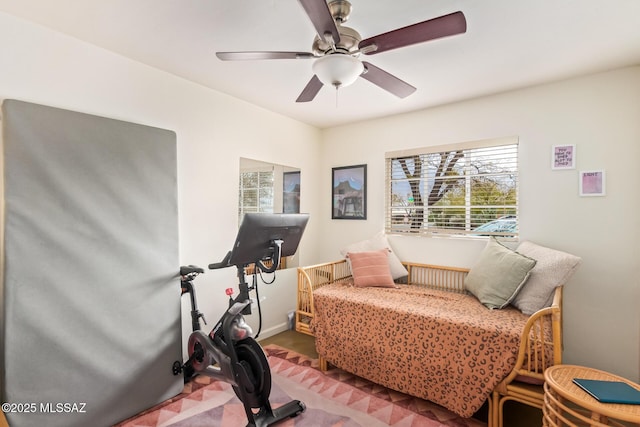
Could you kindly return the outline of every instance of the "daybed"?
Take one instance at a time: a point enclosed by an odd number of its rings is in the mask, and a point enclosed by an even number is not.
[[[350,263],[344,260],[298,268],[298,296],[296,318],[296,331],[315,336],[321,369],[327,369],[327,363],[395,390],[432,401],[464,417],[471,417],[488,399],[490,412],[488,424],[502,426],[502,407],[505,400],[517,400],[529,405],[541,407],[543,374],[545,368],[562,362],[562,283],[555,285],[550,291],[553,297],[548,306],[529,315],[512,306],[490,310],[474,295],[470,294],[468,281],[469,269],[403,262],[408,274],[393,287],[355,287]],[[575,257],[576,261],[571,270],[571,274],[580,260]]]

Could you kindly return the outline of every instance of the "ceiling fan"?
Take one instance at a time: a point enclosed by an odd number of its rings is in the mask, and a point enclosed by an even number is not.
[[[368,62],[359,60],[360,55],[372,55],[411,45],[466,32],[466,20],[463,13],[459,11],[381,34],[363,40],[356,30],[343,25],[348,20],[352,7],[350,1],[344,0],[298,0],[313,24],[318,34],[314,39],[311,52],[256,51],[234,52],[217,52],[216,56],[222,60],[311,59],[315,59],[312,68],[314,74],[295,102],[308,102],[313,100],[323,85],[331,85],[337,88],[348,86],[360,77],[401,98],[405,98],[417,89],[400,79]]]

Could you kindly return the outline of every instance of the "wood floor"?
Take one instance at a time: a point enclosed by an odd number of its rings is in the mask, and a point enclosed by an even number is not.
[[[314,338],[308,335],[299,333],[295,331],[286,331],[268,338],[258,340],[261,345],[275,344],[280,346],[314,358],[318,357],[315,347]],[[541,410],[518,403],[519,402],[508,401],[505,405],[505,415],[504,427],[540,427],[542,424],[542,414]],[[486,422],[487,418],[487,404],[483,408],[473,417]]]
[[[305,334],[299,333],[293,330],[289,330],[265,339],[259,339],[259,343],[262,345],[275,344],[285,348],[290,349],[312,358],[317,358],[318,356],[315,347],[315,342],[314,337]]]

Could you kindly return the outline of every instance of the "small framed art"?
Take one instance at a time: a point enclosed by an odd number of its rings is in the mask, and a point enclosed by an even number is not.
[[[332,219],[366,219],[366,180],[367,164],[332,168]]]
[[[300,171],[295,171],[291,172],[283,172],[283,213],[300,213]]]
[[[579,176],[579,192],[580,196],[604,196],[606,188],[605,171],[603,170],[591,170],[589,171],[580,171]]]
[[[575,164],[576,146],[572,144],[568,145],[554,145],[552,148],[552,170],[570,169],[575,169]]]

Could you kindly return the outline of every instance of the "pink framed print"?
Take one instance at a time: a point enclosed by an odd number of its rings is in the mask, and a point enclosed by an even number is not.
[[[570,169],[575,169],[575,164],[576,146],[573,144],[569,144],[567,145],[554,145],[552,148],[552,170]]]
[[[579,176],[579,192],[580,196],[605,196],[606,190],[605,170],[591,170],[589,171],[580,171]]]

